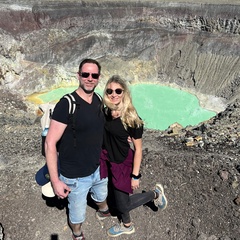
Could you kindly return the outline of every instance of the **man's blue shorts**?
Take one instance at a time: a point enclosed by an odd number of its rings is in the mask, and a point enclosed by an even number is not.
[[[60,175],[60,180],[70,187],[71,191],[68,196],[69,219],[72,224],[76,224],[83,223],[85,220],[86,216],[87,198],[88,192],[90,192],[92,199],[97,202],[102,202],[107,199],[108,189],[108,178],[100,179],[100,173],[99,166],[96,171],[92,174],[86,177],[72,179],[64,177],[65,176]]]

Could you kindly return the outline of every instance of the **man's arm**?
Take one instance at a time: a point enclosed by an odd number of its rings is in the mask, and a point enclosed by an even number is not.
[[[68,193],[69,193],[70,189],[66,184],[61,181],[60,182],[58,171],[58,162],[57,143],[60,139],[67,125],[62,123],[55,120],[51,120],[50,125],[50,127],[46,138],[45,145],[45,151],[47,164],[50,176],[50,179],[55,193],[58,197],[63,198],[67,197]]]

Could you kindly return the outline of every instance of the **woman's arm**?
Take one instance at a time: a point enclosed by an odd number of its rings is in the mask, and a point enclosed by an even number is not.
[[[132,174],[136,176],[138,176],[140,172],[140,168],[142,159],[142,138],[138,139],[136,139],[132,138],[132,140],[135,152],[134,154],[133,169]],[[131,183],[132,187],[132,189],[135,189],[139,187],[139,179],[132,179]]]

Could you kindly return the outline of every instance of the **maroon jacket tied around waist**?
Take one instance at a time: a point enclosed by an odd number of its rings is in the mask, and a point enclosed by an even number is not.
[[[131,149],[129,149],[128,155],[126,159],[121,163],[117,164],[118,163],[109,162],[107,151],[108,150],[103,149],[101,153],[100,160],[100,174],[101,178],[105,178],[108,177],[108,166],[107,161],[109,164],[112,176],[112,182],[114,186],[115,187],[120,190],[124,192],[131,193],[132,195],[133,191],[131,187],[131,175],[133,167],[133,163],[134,151]]]

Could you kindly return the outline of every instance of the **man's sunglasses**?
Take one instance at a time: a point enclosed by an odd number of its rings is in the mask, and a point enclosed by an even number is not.
[[[88,78],[90,74],[90,73],[86,72],[81,72],[83,73],[79,73],[81,77],[86,78]],[[93,78],[94,79],[98,79],[100,75],[97,73],[91,73],[92,79]]]
[[[124,89],[119,88],[114,90],[112,89],[106,89],[106,93],[109,95],[110,95],[114,92],[119,95],[122,94],[123,90]]]

